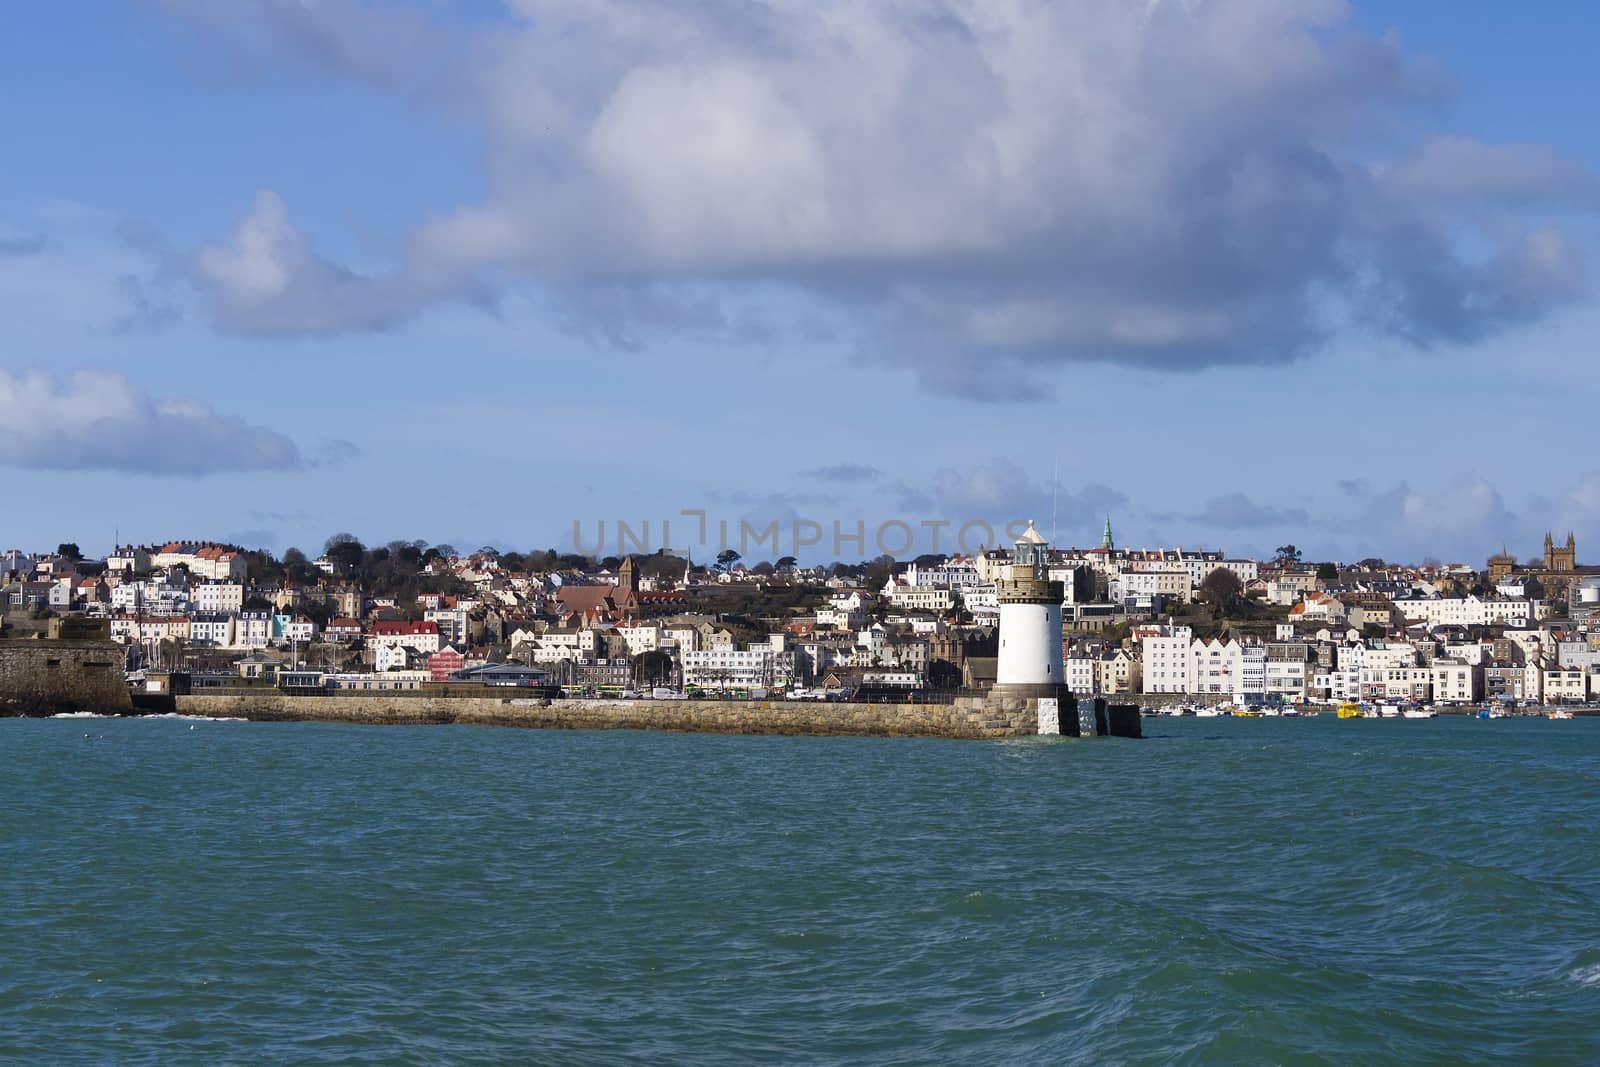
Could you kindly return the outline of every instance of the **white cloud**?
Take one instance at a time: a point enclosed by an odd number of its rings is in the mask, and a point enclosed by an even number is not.
[[[300,450],[288,436],[187,400],[153,398],[120,374],[79,369],[64,381],[40,370],[15,375],[0,370],[0,411],[7,413],[0,423],[0,465],[39,470],[113,470],[159,474],[205,474],[218,472],[297,469],[305,465]]]
[[[202,247],[192,256],[192,279],[211,296],[216,319],[227,329],[250,335],[320,334],[392,328],[439,295],[414,273],[367,277],[317,255],[308,238],[291,224],[283,199],[270,189],[257,192],[251,212],[240,222],[229,242]]]
[[[1009,0],[773,0],[759,5],[728,0],[510,0],[513,19],[429,47],[417,10],[278,0],[243,2],[247,36],[192,0],[164,4],[255,56],[279,55],[457,115],[484,133],[485,197],[416,224],[396,274],[366,279],[318,256],[267,194],[227,245],[204,250],[196,261],[224,327],[262,334],[386,328],[420,305],[478,291],[482,278],[517,275],[568,290],[644,282],[786,287],[851,311],[866,347],[918,365],[927,383],[949,388],[993,369],[992,359],[1107,359],[1160,367],[1285,362],[1353,322],[1418,344],[1469,343],[1540,316],[1583,295],[1580,255],[1562,230],[1533,210],[1588,201],[1594,178],[1539,146],[1498,147],[1429,136],[1423,113],[1445,96],[1439,73],[1384,39],[1354,30],[1341,0],[1243,0],[1143,5],[1114,0],[1054,4]],[[1436,199],[1478,208],[1440,219]]]
[[[1460,475],[1437,489],[1417,489],[1403,482],[1379,492],[1364,482],[1339,483],[1355,509],[1314,522],[1301,540],[1321,555],[1339,555],[1348,560],[1374,556],[1412,563],[1426,557],[1457,561],[1480,561],[1504,543],[1515,545],[1526,521],[1508,507],[1499,489],[1478,475]]]

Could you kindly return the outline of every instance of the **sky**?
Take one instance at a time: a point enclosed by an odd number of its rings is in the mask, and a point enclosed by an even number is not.
[[[1538,555],[1546,529],[1600,539],[1600,459],[1591,440],[1600,159],[1587,111],[1597,89],[1587,6],[1306,0],[265,0],[88,0],[16,7],[0,45],[0,548],[214,539],[252,547],[317,549],[330,534],[516,549],[743,551],[748,558],[854,559],[993,544],[1030,517],[1057,544],[1097,545],[1108,515],[1118,544],[1264,555],[1292,543],[1311,559],[1481,562],[1504,545],[1521,558]]]

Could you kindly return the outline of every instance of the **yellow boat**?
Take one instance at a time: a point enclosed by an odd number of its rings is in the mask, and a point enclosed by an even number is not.
[[[1364,711],[1360,705],[1352,702],[1345,702],[1338,706],[1336,714],[1339,719],[1361,718],[1366,717]]]

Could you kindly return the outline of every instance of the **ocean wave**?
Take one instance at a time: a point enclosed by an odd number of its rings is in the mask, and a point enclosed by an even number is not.
[[[77,711],[73,712],[52,714],[49,718],[56,719],[107,719],[116,718],[119,716],[83,711]]]
[[[146,719],[154,719],[177,720],[195,722],[245,722],[250,720],[240,717],[205,716],[170,712],[140,716]]]
[[[1587,987],[1600,986],[1600,964],[1593,964],[1576,968],[1570,972],[1569,977],[1580,985]]]

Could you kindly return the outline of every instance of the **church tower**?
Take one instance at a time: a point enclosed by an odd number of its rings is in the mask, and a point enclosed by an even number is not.
[[[1576,569],[1575,550],[1575,536],[1573,532],[1569,531],[1565,547],[1556,553],[1556,561],[1559,565],[1557,569],[1562,572],[1569,573]]]
[[[1558,548],[1551,534],[1547,532],[1545,540],[1545,570],[1558,573],[1570,573],[1576,569],[1575,552],[1575,535],[1569,531],[1565,546]]]
[[[1109,552],[1114,550],[1114,544],[1111,521],[1107,513],[1105,521],[1102,543],[1102,548]]]
[[[1490,585],[1496,585],[1512,574],[1516,567],[1516,561],[1503,544],[1501,552],[1489,558],[1487,567]]]

